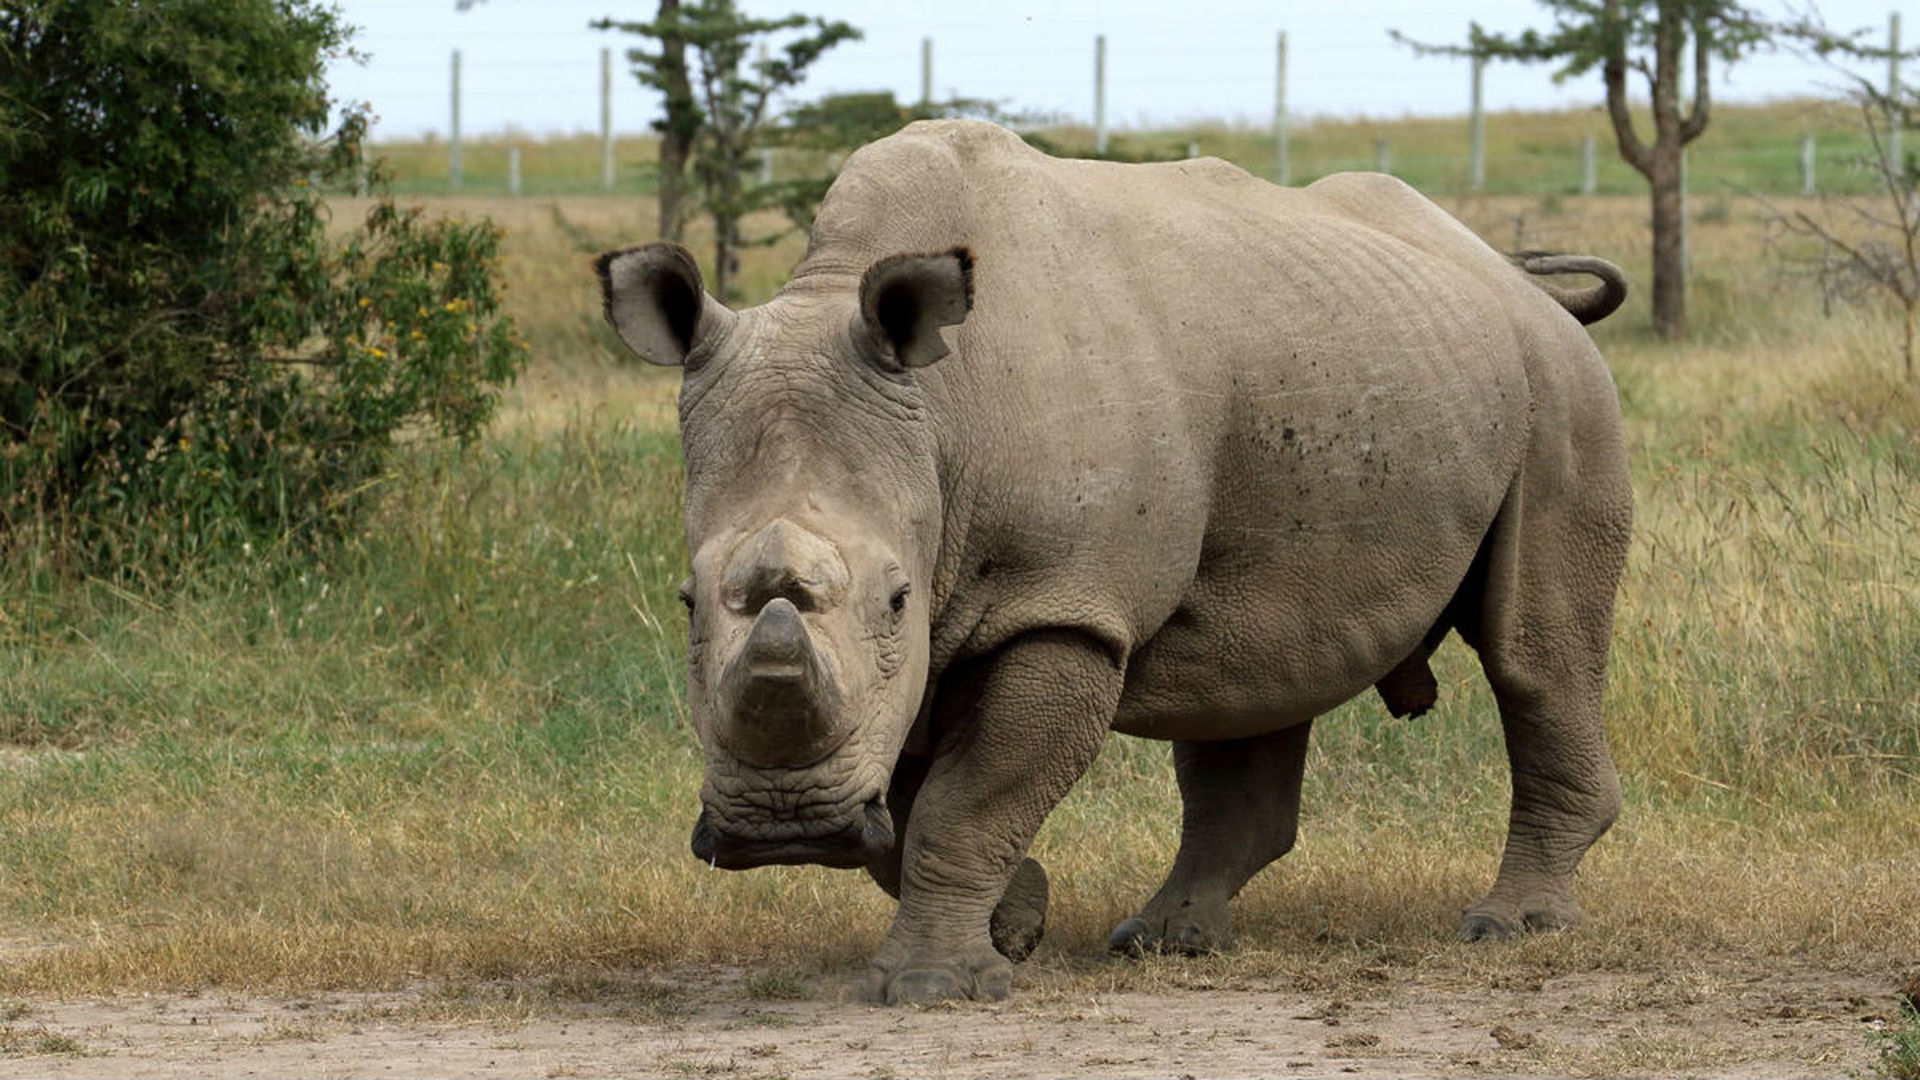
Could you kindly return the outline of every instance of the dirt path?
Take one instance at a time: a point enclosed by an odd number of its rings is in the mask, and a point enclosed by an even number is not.
[[[435,1077],[668,1075],[726,1077],[1323,1076],[1700,1075],[1760,1077],[1863,1075],[1873,1060],[1866,1033],[1892,1011],[1887,980],[1819,969],[1780,974],[1732,966],[1677,975],[1580,973],[1498,987],[1449,985],[1446,975],[1383,969],[1319,987],[1313,978],[1228,980],[1215,987],[1098,992],[1085,974],[1036,973],[1004,1005],[888,1010],[857,1003],[838,978],[807,985],[724,970],[599,977],[562,986],[509,984],[278,997],[176,994],[14,1003],[0,1032],[0,1076]]]

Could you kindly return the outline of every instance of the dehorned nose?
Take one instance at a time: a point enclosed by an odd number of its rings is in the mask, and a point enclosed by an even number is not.
[[[842,712],[829,666],[817,652],[797,606],[783,597],[769,601],[756,618],[741,649],[722,675],[723,719],[716,733],[740,761],[759,767],[800,767],[819,760],[847,735],[838,723]]]
[[[748,674],[757,677],[802,677],[812,659],[811,642],[797,607],[788,599],[776,597],[766,603],[752,626],[742,652],[742,659],[748,664]]]
[[[775,520],[739,546],[725,574],[722,586],[726,604],[741,615],[761,611],[773,600],[784,599],[799,611],[820,612],[835,606],[844,598],[851,576],[834,544],[784,518]]]

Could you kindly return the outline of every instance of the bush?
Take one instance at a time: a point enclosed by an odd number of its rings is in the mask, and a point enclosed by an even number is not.
[[[0,547],[31,545],[77,568],[175,567],[250,545],[311,545],[350,528],[399,441],[418,438],[474,439],[490,415],[495,393],[521,366],[525,352],[497,307],[495,230],[486,222],[433,221],[382,200],[346,239],[330,238],[326,205],[316,186],[357,174],[366,112],[351,108],[330,134],[323,65],[344,50],[348,32],[332,9],[304,0],[29,0],[0,8],[0,449]]]

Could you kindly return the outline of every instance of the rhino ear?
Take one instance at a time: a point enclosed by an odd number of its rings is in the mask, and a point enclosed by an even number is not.
[[[605,316],[627,346],[644,361],[665,366],[682,366],[698,341],[730,325],[734,314],[704,292],[700,272],[691,254],[677,243],[657,242],[646,246],[601,254],[594,263],[602,286]]]
[[[939,328],[962,323],[971,309],[973,260],[967,248],[956,248],[941,254],[893,255],[873,264],[864,274],[860,288],[860,316],[865,332],[861,337],[878,364],[885,368],[902,369],[926,366],[950,353]]]

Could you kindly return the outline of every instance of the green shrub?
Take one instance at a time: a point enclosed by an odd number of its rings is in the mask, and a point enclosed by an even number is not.
[[[1887,1080],[1920,1080],[1920,1009],[1909,1000],[1901,1000],[1896,1004],[1895,1016],[1887,1025],[1868,1034],[1876,1056],[1869,1075]]]
[[[516,373],[525,353],[497,306],[494,229],[486,222],[434,221],[382,201],[344,241],[329,237],[326,206],[315,185],[357,174],[366,113],[351,107],[330,134],[323,65],[344,50],[348,32],[332,9],[307,0],[29,0],[0,8],[0,507],[0,547],[27,547],[80,570],[176,567],[250,545],[314,543],[350,527],[399,440],[476,437],[490,414],[496,390]]]

